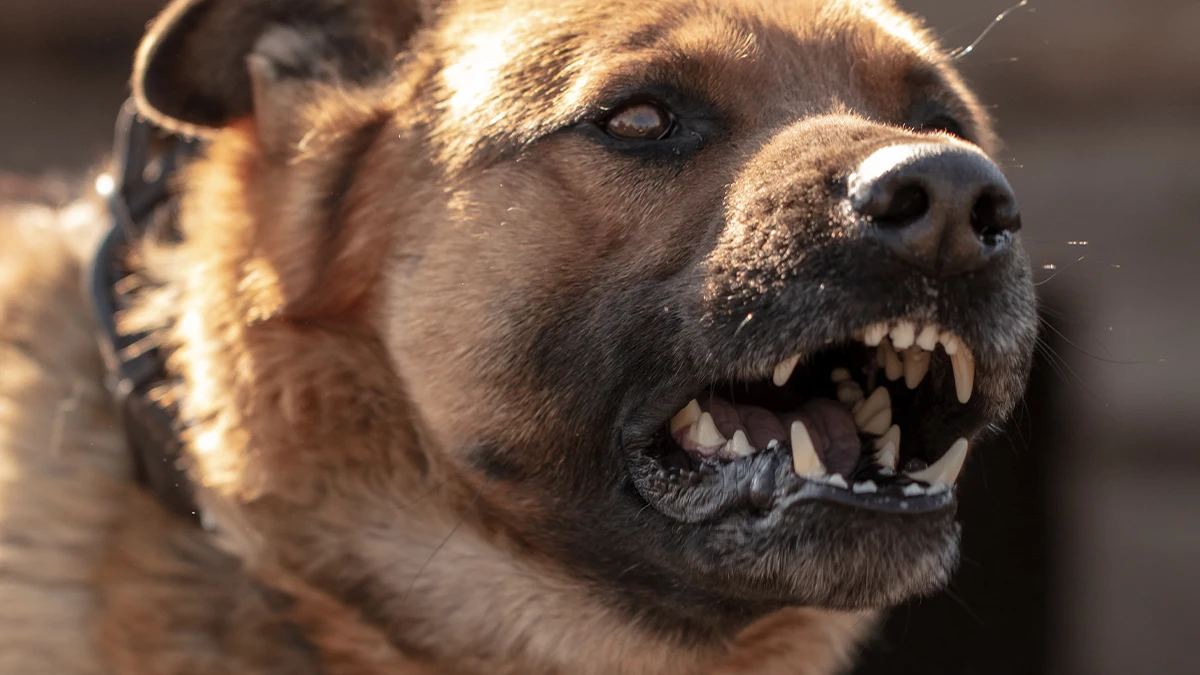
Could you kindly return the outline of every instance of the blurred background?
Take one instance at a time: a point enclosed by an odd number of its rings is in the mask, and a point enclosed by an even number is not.
[[[935,674],[1195,675],[1200,672],[1200,474],[1200,359],[1197,355],[1200,236],[1200,0],[1033,0],[1001,23],[958,64],[997,118],[1006,145],[999,154],[1023,206],[1025,242],[1032,255],[1044,307],[1044,340],[1028,401],[1004,438],[973,456],[964,487],[965,561],[949,592],[896,609],[856,675]],[[0,14],[0,171],[70,180],[104,158],[138,37],[160,0],[6,0]],[[969,45],[1012,0],[898,0],[903,7],[923,15],[948,48]]]

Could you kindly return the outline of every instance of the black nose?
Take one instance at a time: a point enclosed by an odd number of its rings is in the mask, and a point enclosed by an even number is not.
[[[1013,191],[998,167],[980,152],[956,145],[930,142],[888,146],[878,150],[861,163],[849,180],[849,198],[854,208],[872,227],[872,233],[881,239],[901,258],[936,276],[946,276],[979,270],[991,258],[1008,247],[1021,224],[1019,210]]]

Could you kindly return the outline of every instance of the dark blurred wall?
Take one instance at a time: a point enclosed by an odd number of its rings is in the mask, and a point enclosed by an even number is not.
[[[1200,331],[1196,256],[1200,255],[1200,0],[1035,0],[996,27],[959,65],[995,114],[1007,145],[998,153],[1023,204],[1025,235],[1051,324],[1029,404],[1007,437],[976,454],[969,465],[963,509],[967,558],[951,592],[897,609],[863,673],[1061,673],[1067,675],[1194,675],[1200,672],[1200,455],[1200,361],[1191,345]],[[137,37],[158,3],[153,0],[5,0],[0,17],[0,169],[34,172],[82,170],[104,154]],[[948,47],[968,45],[1011,0],[898,0],[904,7],[923,14]]]
[[[1050,329],[1026,415],[1028,435],[1013,442],[1039,456],[999,457],[1007,450],[1000,443],[972,466],[989,475],[982,499],[1002,509],[979,521],[996,539],[1021,542],[1021,548],[966,562],[959,580],[958,622],[977,626],[974,636],[1011,637],[1021,621],[1047,626],[1048,672],[1087,675],[1127,674],[1192,675],[1200,672],[1200,580],[1200,453],[1192,449],[1200,432],[1200,358],[1191,347],[1200,328],[1196,256],[1200,246],[1200,3],[1196,0],[1036,0],[1001,23],[959,66],[992,108],[1007,145],[999,154],[1022,203],[1025,241],[1033,259]],[[901,0],[902,5],[923,15],[949,48],[969,44],[997,13],[1016,1]],[[1033,661],[993,654],[957,671],[962,673],[1025,672]],[[1048,606],[1011,587],[1007,608],[997,606],[996,586],[1009,587],[1022,578],[1048,594]],[[973,504],[964,504],[967,554],[972,552]],[[1023,522],[1040,504],[1047,508],[1040,522]],[[939,621],[956,614],[949,604]],[[1027,497],[1014,505],[1011,491]],[[1047,550],[1035,550],[1044,533]],[[1031,657],[1041,645],[1028,644]]]

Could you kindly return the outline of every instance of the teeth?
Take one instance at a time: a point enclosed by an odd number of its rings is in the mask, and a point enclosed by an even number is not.
[[[942,332],[939,337],[939,341],[942,345],[947,355],[953,355],[957,352],[960,345],[960,342],[956,336],[948,332]]]
[[[864,341],[867,346],[873,347],[879,345],[882,340],[888,333],[888,324],[880,322],[867,327],[864,332]]]
[[[890,407],[879,412],[861,427],[861,431],[868,434],[879,435],[885,432],[892,424],[892,411]]]
[[[781,445],[780,441],[776,439],[772,439],[769,443],[768,441],[767,450],[772,451],[777,450]]]
[[[830,485],[843,489],[847,489],[848,485],[845,479],[839,474],[834,474],[824,479],[824,482]]]
[[[923,379],[929,370],[931,358],[931,353],[918,347],[911,347],[903,352],[903,369],[906,386],[910,389],[915,389]]]
[[[915,339],[915,327],[911,322],[902,320],[898,322],[890,331],[890,335],[893,346],[897,351],[907,349],[912,346]]]
[[[851,376],[847,368],[835,368],[831,373],[831,381],[836,384],[846,382],[851,380]]]
[[[792,423],[790,431],[794,471],[799,475],[813,478],[823,476],[826,472],[824,467],[815,451],[815,447],[807,429],[802,421],[797,420]]]
[[[902,493],[906,496],[915,496],[925,494],[925,489],[920,484],[912,483],[907,485],[902,489]]]
[[[725,444],[727,440],[716,427],[715,422],[710,413],[704,412],[696,423],[689,428],[687,438],[698,446],[706,448],[718,448]]]
[[[785,385],[794,371],[800,357],[799,355],[794,355],[776,365],[773,374],[773,382],[776,386],[781,387]]]
[[[888,443],[892,443],[897,451],[900,447],[901,431],[899,425],[892,425],[880,437],[874,441],[874,447],[878,450],[882,450]]]
[[[678,413],[670,420],[670,430],[674,434],[692,425],[699,420],[702,413],[701,409],[697,401],[693,399]]]
[[[903,365],[899,357],[888,343],[884,340],[877,348],[877,359],[884,367],[886,376],[890,381],[894,381],[900,378],[904,373]]]
[[[861,428],[882,411],[887,410],[890,416],[891,405],[890,396],[887,389],[883,387],[877,387],[870,395],[854,412],[854,418],[857,427]],[[886,425],[879,433],[886,431],[887,427]]]
[[[898,458],[898,452],[894,443],[888,442],[875,456],[875,460],[877,464],[881,469],[886,469],[889,473],[886,475],[894,475]]]
[[[867,480],[867,481],[855,483],[852,487],[852,492],[856,494],[873,493],[877,492],[877,486],[872,480]]]
[[[915,342],[921,349],[932,352],[936,347],[938,343],[938,331],[936,327],[932,325],[926,325],[916,337]]]
[[[969,441],[964,438],[959,438],[939,460],[927,468],[918,472],[906,474],[909,478],[935,486],[944,484],[949,485],[955,482],[961,470],[969,449]]]
[[[875,461],[878,466],[889,471],[889,475],[894,474],[898,461],[900,442],[900,426],[892,425],[880,438],[875,440],[875,446],[877,450]]]
[[[744,431],[740,429],[734,432],[732,439],[726,445],[727,452],[733,456],[738,457],[745,457],[754,454],[757,450],[749,441]]]
[[[852,380],[848,380],[838,383],[837,390],[837,396],[838,400],[845,404],[852,405],[864,399],[865,395],[860,385]]]
[[[960,403],[967,403],[972,395],[975,376],[975,361],[969,349],[960,344],[959,349],[950,356],[955,382],[957,396]]]

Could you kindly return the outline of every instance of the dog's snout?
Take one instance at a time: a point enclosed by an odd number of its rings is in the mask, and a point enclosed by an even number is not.
[[[996,254],[1007,248],[1020,225],[1020,214],[1013,191],[998,167],[979,151],[947,143],[914,143],[888,146],[876,151],[862,162],[850,178],[849,195],[852,206],[870,226],[872,234],[885,242],[896,255],[932,275],[947,276],[979,270]]]

